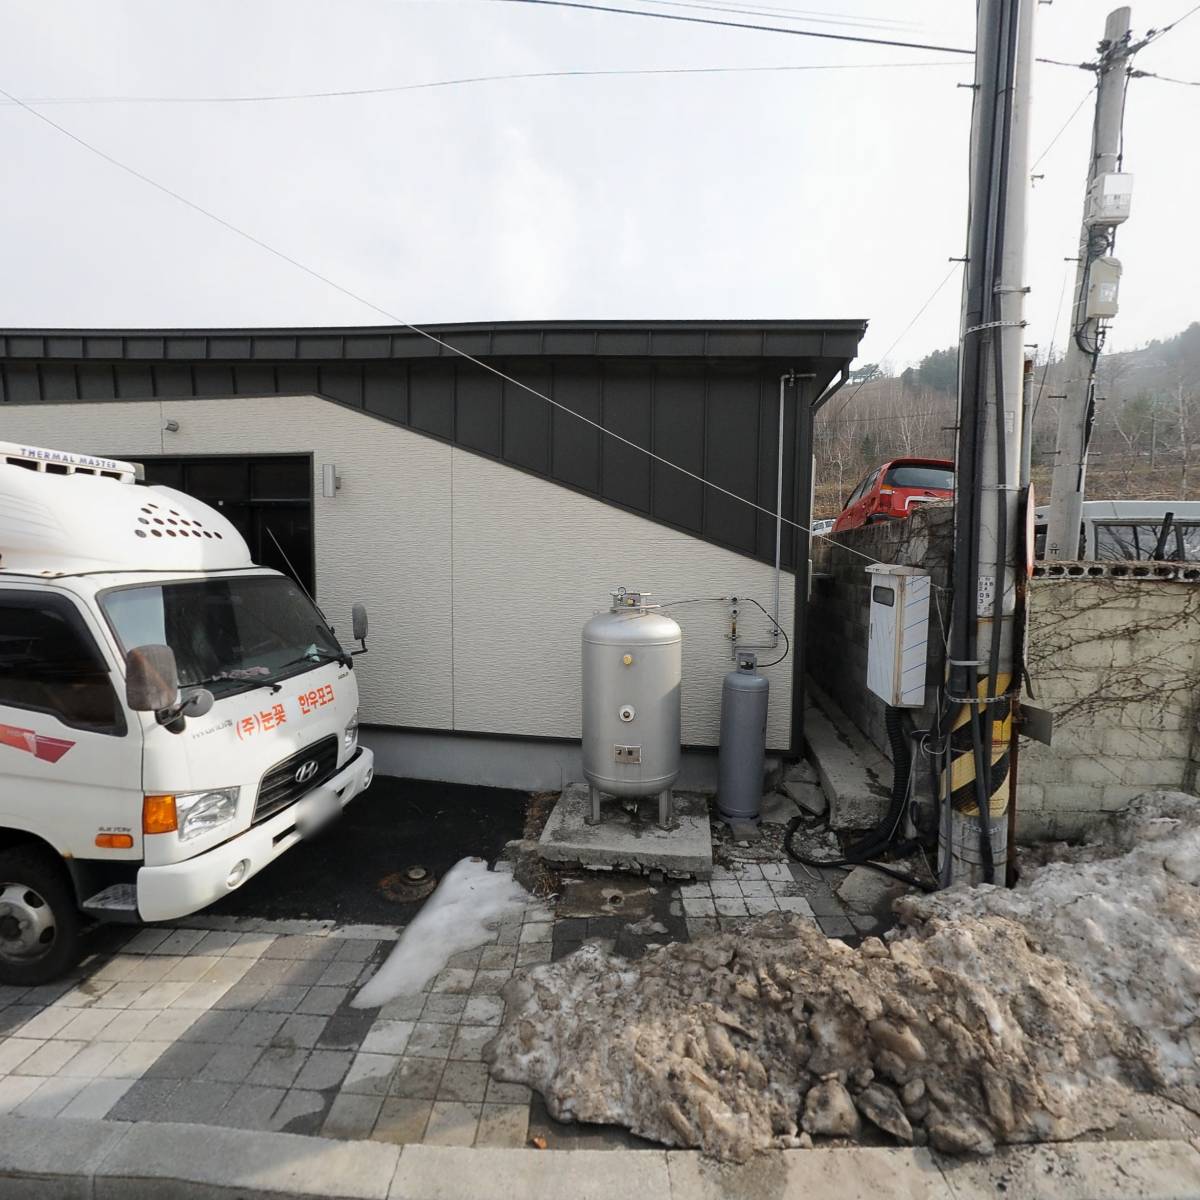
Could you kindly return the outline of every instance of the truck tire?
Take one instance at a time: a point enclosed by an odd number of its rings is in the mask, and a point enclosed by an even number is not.
[[[52,981],[74,967],[80,958],[80,918],[67,874],[56,857],[48,851],[27,844],[0,851],[0,983],[11,986],[35,986]]]

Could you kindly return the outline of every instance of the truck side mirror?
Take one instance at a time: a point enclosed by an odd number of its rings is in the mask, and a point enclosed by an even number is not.
[[[174,708],[179,702],[179,684],[175,656],[170,647],[160,644],[149,644],[129,650],[126,659],[126,702],[132,711],[157,713]]]
[[[368,619],[366,607],[362,602],[355,602],[352,607],[352,635],[354,640],[361,642],[365,640],[368,630]]]

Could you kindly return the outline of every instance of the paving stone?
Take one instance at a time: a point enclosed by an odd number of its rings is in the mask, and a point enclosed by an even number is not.
[[[158,981],[149,986],[144,993],[130,1004],[129,1008],[134,1011],[145,1010],[164,1010],[181,998],[189,989],[192,984],[182,981]]]
[[[209,955],[203,955],[194,949],[188,956],[183,958],[166,973],[165,980],[169,982],[195,982],[201,979],[207,971],[216,966],[219,958]]]
[[[471,1104],[444,1100],[433,1102],[423,1141],[424,1145],[457,1146],[469,1146],[474,1143],[483,1104]]]
[[[115,1014],[113,1019],[93,1041],[112,1041],[120,1043],[128,1043],[142,1037],[149,1023],[158,1013],[143,1011],[123,1010]]]
[[[711,894],[715,898],[739,898],[742,894],[740,885],[737,879],[732,878],[727,880],[714,879],[710,885]]]
[[[480,956],[479,967],[483,970],[503,970],[511,972],[516,964],[517,946],[490,946],[484,948]]]
[[[463,1024],[457,1027],[454,1040],[448,1057],[452,1060],[461,1060],[471,1062],[482,1062],[482,1048],[496,1036],[496,1029],[490,1026],[480,1026]]]
[[[432,993],[427,998],[419,1015],[421,1020],[428,1022],[456,1024],[461,1020],[469,998],[467,994],[451,993]]]
[[[434,993],[455,993],[462,994],[470,991],[476,973],[474,969],[454,968],[448,968],[437,975],[430,986],[430,991]]]
[[[503,923],[497,928],[496,941],[496,945],[515,945],[519,943],[521,928],[521,924]]]
[[[553,937],[553,926],[545,923],[523,924],[518,943],[523,946],[530,943],[551,941]]]
[[[0,1114],[7,1114],[29,1097],[45,1081],[42,1077],[10,1075],[0,1079]]]
[[[390,1094],[404,1098],[430,1100],[437,1098],[438,1090],[446,1064],[444,1060],[432,1058],[420,1058],[405,1056],[400,1059],[389,1085]]]
[[[219,983],[229,986],[241,981],[250,968],[251,963],[245,959],[223,957],[217,959],[213,966],[206,971],[201,981],[207,983],[215,984]]]
[[[462,1017],[464,1024],[496,1026],[501,1023],[504,1013],[504,1001],[498,996],[484,995],[486,996],[472,996],[467,1000]]]
[[[246,933],[239,936],[236,941],[226,953],[231,957],[259,959],[276,939],[273,935],[258,933]]]
[[[230,987],[214,1004],[213,1008],[217,1010],[224,1010],[247,1011],[253,1010],[266,994],[269,985],[252,983],[248,984],[243,981]]]
[[[335,1013],[350,991],[347,987],[315,986],[310,988],[295,1010],[298,1014],[315,1015],[331,1015]]]
[[[131,982],[156,983],[164,979],[167,973],[177,959],[169,957],[147,957],[130,964],[125,980]]]
[[[279,983],[287,986],[302,986],[306,988],[318,984],[324,977],[330,964],[325,960],[284,960],[284,969],[280,976]]]
[[[329,1138],[362,1139],[369,1137],[375,1125],[383,1103],[383,1097],[347,1093],[343,1091],[335,1098],[322,1127],[322,1136]]]
[[[145,1025],[141,1036],[151,1041],[177,1041],[198,1020],[201,1014],[199,1010],[169,1010],[155,1014]]]
[[[346,1074],[354,1056],[351,1051],[317,1049],[310,1054],[295,1081],[295,1087],[301,1089],[321,1090],[339,1086]]]
[[[126,982],[116,982],[96,1002],[95,1007],[107,1009],[125,1010],[142,997],[147,989],[146,985]]]
[[[195,948],[197,954],[204,955],[223,955],[239,943],[242,936],[238,932],[214,930],[207,932]]]
[[[154,1121],[206,1124],[214,1121],[237,1090],[233,1084],[209,1080],[190,1079],[182,1081],[166,1101]]]
[[[785,862],[773,862],[760,864],[760,873],[763,879],[770,881],[786,882],[792,880],[792,874],[789,863]]]
[[[13,1110],[14,1115],[22,1117],[41,1117],[48,1118],[57,1117],[61,1112],[82,1090],[88,1081],[84,1079],[64,1076],[43,1079],[34,1091]]]
[[[271,1118],[285,1095],[284,1089],[252,1085],[241,1085],[213,1122],[220,1125],[249,1130],[266,1130],[270,1128]]]
[[[298,960],[315,959],[332,960],[339,947],[336,941],[327,937],[316,937],[305,935],[287,935],[276,938],[263,952],[263,958],[278,958]]]
[[[362,1052],[371,1053],[402,1055],[415,1026],[415,1022],[381,1020],[376,1021],[369,1031],[361,1046]]]
[[[323,985],[342,986],[348,986],[356,983],[360,973],[360,966],[356,961],[331,961],[319,978],[317,982]]]
[[[144,1072],[146,1078],[192,1079],[200,1075],[213,1057],[222,1047],[214,1043],[180,1041],[168,1046],[152,1065]]]
[[[804,897],[791,897],[781,896],[776,898],[778,906],[781,911],[809,917],[814,915],[813,911]]]
[[[100,1075],[103,1070],[120,1052],[122,1043],[97,1041],[86,1046],[75,1055],[60,1069],[59,1074],[90,1079]]]
[[[478,969],[482,947],[458,952],[450,956],[446,961],[445,966],[449,968],[470,969]]]
[[[731,898],[715,897],[714,904],[718,915],[732,917],[747,916],[745,901],[739,897]]]
[[[453,1040],[454,1026],[421,1021],[416,1024],[406,1046],[406,1054],[415,1057],[436,1058],[447,1059]]]
[[[282,986],[284,982],[284,977],[288,970],[293,964],[293,960],[278,958],[268,958],[264,957],[253,963],[244,974],[241,982],[246,985],[262,985],[267,988],[278,985]]]
[[[392,1075],[399,1061],[399,1056],[367,1053],[359,1053],[355,1057],[343,1082],[342,1087],[343,1092],[380,1096],[387,1094]]]
[[[541,942],[524,945],[519,948],[516,961],[518,967],[536,965],[552,961],[554,956],[553,949],[554,943]],[[574,943],[559,943],[563,945],[569,945]]]
[[[287,1018],[272,1039],[272,1045],[311,1048],[317,1044],[329,1018],[321,1016],[293,1014]]]
[[[684,898],[682,904],[685,915],[690,918],[709,917],[714,917],[716,912],[714,902],[711,898]]]
[[[307,1059],[309,1051],[304,1048],[270,1046],[263,1051],[253,1069],[247,1077],[247,1082],[258,1085],[285,1088],[290,1087]]]
[[[470,991],[474,995],[497,995],[509,981],[512,976],[511,972],[495,970],[480,970],[476,975]]]
[[[33,1017],[37,1015],[44,1010],[31,1005],[13,1005],[6,1009],[0,1016],[0,1034],[8,1035],[16,1032]]]
[[[199,1073],[199,1078],[238,1084],[243,1083],[256,1064],[261,1053],[260,1047],[235,1044],[220,1045],[201,1069]]]
[[[776,896],[748,896],[744,898],[747,912],[750,916],[757,916],[779,911],[779,905]]]
[[[11,1073],[24,1075],[47,1076],[55,1075],[80,1051],[88,1044],[82,1041],[46,1041],[43,1045],[29,1055]]]
[[[352,961],[365,962],[370,961],[383,943],[375,939],[346,937],[339,939],[340,943],[334,957],[336,961]]]
[[[823,886],[805,894],[806,898],[813,913],[820,918],[830,916],[845,917],[845,911],[843,907],[827,886]]]
[[[571,940],[581,940],[587,936],[587,919],[577,917],[557,920],[554,924],[553,935],[554,939]]]
[[[533,1091],[527,1085],[516,1083],[507,1083],[489,1077],[485,1098],[485,1102],[490,1103],[509,1104],[520,1104],[528,1108]]]
[[[21,1063],[44,1044],[44,1039],[19,1037],[21,1038],[8,1038],[0,1043],[0,1075],[6,1075],[17,1069]]]
[[[370,1136],[374,1140],[403,1144],[421,1142],[432,1110],[432,1102],[428,1100],[391,1096],[383,1101],[376,1124]]]
[[[428,1000],[434,998],[424,992],[396,997],[379,1009],[378,1017],[389,1020],[408,1020],[415,1021],[420,1018]],[[439,998],[447,1000],[453,998],[447,995],[439,994]]]
[[[529,1109],[527,1104],[483,1103],[475,1142],[476,1146],[520,1148],[525,1145],[528,1134]]]
[[[132,1042],[122,1046],[117,1055],[100,1073],[102,1077],[113,1078],[139,1078],[168,1046],[165,1042]]]
[[[368,1011],[358,1010],[342,1010],[328,1019],[317,1044],[325,1048],[357,1050],[366,1036],[375,1019],[374,1014]]]
[[[745,897],[769,897],[773,895],[771,883],[765,880],[746,880],[739,884],[741,894]]]
[[[285,1019],[284,1014],[255,1012],[247,1014],[228,1036],[229,1043],[250,1046],[266,1046],[282,1026]]]
[[[165,942],[171,931],[165,929],[145,928],[140,931],[127,943],[122,948],[122,953],[142,955],[151,953]]]
[[[480,1062],[453,1061],[447,1063],[438,1088],[437,1100],[455,1100],[467,1102],[482,1102],[485,1095],[488,1078],[487,1066]]]
[[[55,1003],[55,1008],[89,1008],[95,1005],[99,1006],[98,1002],[116,985],[112,981],[98,981],[90,978],[78,987],[72,988]]]
[[[584,945],[581,941],[556,941],[551,944],[551,962],[557,962],[568,957]],[[539,944],[528,949],[542,949],[545,944]]]
[[[107,1115],[109,1120],[140,1121],[155,1121],[172,1094],[179,1085],[179,1081],[170,1079],[137,1079]]]
[[[826,936],[832,938],[844,938],[856,936],[856,932],[851,922],[845,916],[823,916],[818,918],[819,926]]]
[[[263,997],[255,1007],[256,1011],[283,1013],[292,1013],[302,1001],[307,992],[308,988],[302,985],[284,985],[269,988]]]
[[[224,1010],[216,1010],[203,1014],[182,1036],[183,1040],[192,1041],[225,1042],[242,1022],[243,1016],[240,1012]]]
[[[37,1013],[20,1028],[21,1038],[34,1039],[45,1039],[53,1037],[77,1015],[74,1010],[47,1008]]]
[[[191,929],[174,929],[152,952],[153,954],[178,956],[190,953],[206,935],[206,931]]]
[[[103,1119],[114,1106],[134,1084],[134,1080],[124,1079],[93,1079],[86,1082],[84,1086],[59,1114],[59,1119],[75,1119],[98,1120]]]
[[[276,1131],[309,1136],[315,1136],[320,1132],[330,1101],[317,1091],[295,1088],[288,1091],[271,1118],[270,1127]]]

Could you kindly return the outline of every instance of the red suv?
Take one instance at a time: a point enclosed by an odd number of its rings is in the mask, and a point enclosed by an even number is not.
[[[954,492],[954,463],[950,460],[937,459],[903,458],[889,461],[874,470],[854,489],[834,523],[834,533],[889,519],[902,519],[911,514],[914,505],[933,500],[953,498]]]

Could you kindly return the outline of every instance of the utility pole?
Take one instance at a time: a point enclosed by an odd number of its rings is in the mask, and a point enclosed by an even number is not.
[[[1069,338],[1064,363],[1066,397],[1060,407],[1045,547],[1045,558],[1073,560],[1078,557],[1088,447],[1095,413],[1095,371],[1103,339],[1102,319],[1117,314],[1116,293],[1121,264],[1109,255],[1114,243],[1116,225],[1128,216],[1129,177],[1120,174],[1123,118],[1128,64],[1138,47],[1130,44],[1130,7],[1121,7],[1108,14],[1096,64],[1097,96]]]
[[[1024,357],[1024,278],[1032,28],[1035,0],[978,0],[968,235],[960,343],[959,412],[952,612],[947,683],[948,715],[941,730],[945,754],[941,779],[939,882],[1003,882],[1007,856],[1008,766],[1018,649],[1014,637],[1022,449]]]

